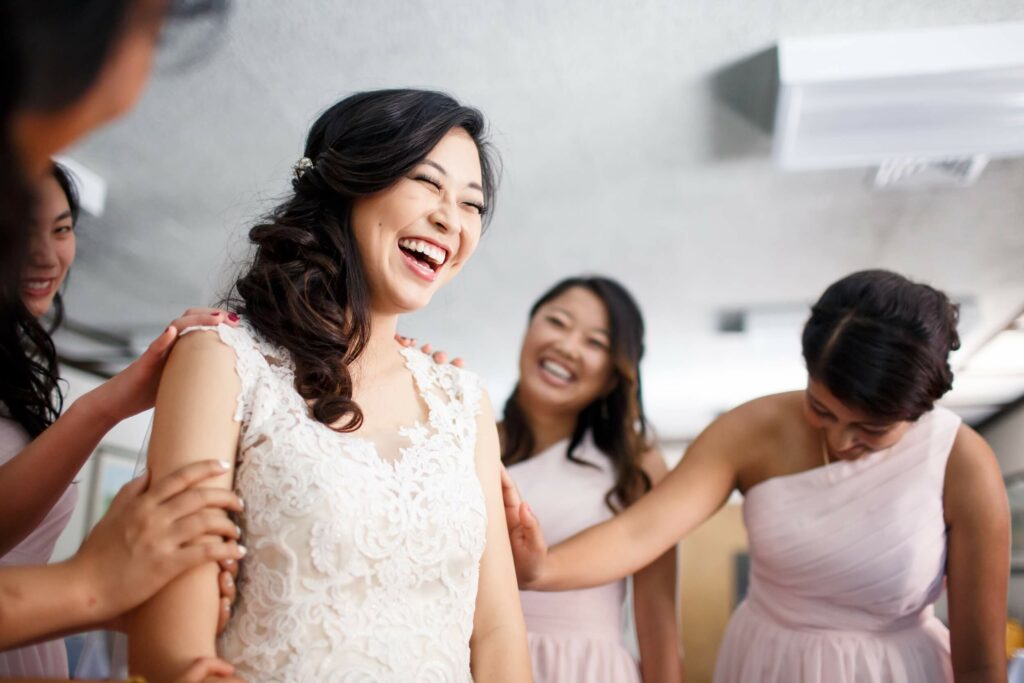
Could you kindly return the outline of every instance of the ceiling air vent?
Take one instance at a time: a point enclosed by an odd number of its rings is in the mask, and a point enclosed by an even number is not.
[[[987,164],[988,158],[982,154],[966,157],[934,158],[898,158],[883,161],[873,175],[871,184],[876,189],[906,189],[956,187],[966,187],[974,184]]]
[[[1024,156],[1024,23],[1010,22],[894,32],[838,35],[780,40],[778,51],[779,92],[776,107],[773,144],[776,161],[786,171],[884,166],[880,171],[883,186],[927,178],[959,183],[967,181],[985,165],[983,159]]]

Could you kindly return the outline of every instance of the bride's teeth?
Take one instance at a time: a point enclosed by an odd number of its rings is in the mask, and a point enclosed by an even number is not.
[[[399,246],[405,249],[421,253],[434,263],[438,265],[443,265],[446,260],[447,255],[446,251],[436,246],[421,240],[406,238],[399,241]]]

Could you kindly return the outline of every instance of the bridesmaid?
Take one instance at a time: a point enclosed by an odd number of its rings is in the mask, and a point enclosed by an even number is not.
[[[4,367],[11,385],[26,374],[36,380],[36,396],[3,387],[0,414],[0,572],[25,572],[37,567],[33,593],[60,595],[60,587],[69,590],[54,607],[59,619],[74,611],[68,607],[75,582],[63,578],[54,589],[38,583],[57,543],[74,510],[78,497],[77,484],[73,481],[96,444],[86,435],[35,454],[34,458],[18,462],[18,457],[35,436],[45,440],[45,414],[58,415],[62,401],[59,377],[51,339],[47,332],[37,343],[33,366],[26,361],[17,362],[17,350],[0,340],[0,351],[8,360]],[[38,205],[32,227],[29,257],[22,271],[22,304],[35,319],[49,319],[51,332],[63,318],[62,295],[76,254],[76,227],[79,211],[78,195],[70,175],[60,164],[52,164],[47,173],[35,183]],[[155,357],[151,349],[133,368],[77,400],[67,413],[91,412],[94,422],[103,423],[94,416],[107,413],[126,416],[145,408],[146,389],[155,392],[161,366],[152,367]],[[66,679],[69,673],[64,642],[58,638],[0,651],[0,677]],[[219,575],[222,597],[219,628],[225,627],[234,593],[231,575],[238,567],[230,560],[230,568]],[[224,319],[220,311],[192,309],[172,324],[181,327]],[[46,615],[34,614],[24,620],[46,622]],[[128,549],[128,555],[117,563],[129,562],[134,550]],[[115,532],[115,537],[132,535],[130,530]],[[119,620],[106,624],[113,629],[124,624]],[[95,430],[99,438],[107,431],[98,425]],[[12,642],[0,638],[0,649]],[[156,535],[164,539],[167,533],[159,530]],[[124,594],[124,588],[118,584],[116,591]]]
[[[504,464],[555,542],[560,541],[625,509],[668,473],[661,453],[650,444],[641,397],[640,361],[643,353],[644,322],[636,302],[618,282],[602,277],[574,277],[559,282],[534,303],[520,354],[518,386],[505,404],[504,420],[499,426]],[[643,681],[682,681],[675,610],[676,562],[674,548],[634,574],[634,609],[640,653],[640,668],[623,643],[626,581],[620,580],[587,589],[550,593],[522,591],[521,600],[527,627],[535,682],[629,683]]]
[[[744,515],[750,540],[751,572],[749,594],[733,615],[720,652],[715,681],[767,683],[885,681],[920,683],[1006,680],[1004,637],[1008,578],[1009,532],[1007,501],[998,465],[987,443],[949,410],[933,405],[953,385],[948,353],[958,347],[957,310],[943,293],[885,270],[857,272],[831,285],[814,306],[803,333],[803,353],[810,377],[804,390],[759,398],[718,418],[691,445],[682,461],[657,488],[622,514],[547,551],[537,521],[506,480],[506,509],[521,586],[542,590],[564,590],[599,585],[628,574],[654,559],[720,508],[735,488],[745,494]],[[933,615],[933,606],[946,580],[948,593],[949,630]]]

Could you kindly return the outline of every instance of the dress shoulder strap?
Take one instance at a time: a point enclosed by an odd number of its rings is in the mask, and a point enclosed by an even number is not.
[[[476,374],[449,364],[438,364],[428,355],[416,349],[403,349],[402,353],[424,400],[430,409],[431,421],[438,430],[451,432],[454,428],[463,438],[475,438],[476,428],[475,419],[479,415],[483,390],[482,381]]]
[[[241,384],[234,417],[236,421],[247,424],[252,420],[254,407],[257,403],[257,396],[260,385],[266,385],[273,373],[274,356],[269,346],[259,338],[256,332],[249,326],[244,324],[234,327],[224,324],[214,326],[198,326],[187,328],[181,332],[181,336],[199,331],[209,331],[217,334],[221,342],[231,348],[235,355],[235,369]]]

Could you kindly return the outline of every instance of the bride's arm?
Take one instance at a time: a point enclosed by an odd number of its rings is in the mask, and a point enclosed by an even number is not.
[[[487,516],[486,544],[480,567],[480,574],[473,633],[471,640],[471,666],[474,680],[493,682],[522,682],[531,680],[530,665],[525,628],[502,504],[500,477],[500,453],[493,412],[488,398],[485,393],[477,423],[477,472],[485,495]]]
[[[234,464],[240,427],[233,419],[240,383],[235,371],[235,352],[211,332],[195,332],[179,340],[168,361],[158,393],[149,456],[149,466],[155,479],[195,459],[217,458]],[[215,636],[218,618],[219,592],[217,583],[218,565],[209,563],[182,574],[138,610],[129,626],[129,664],[132,674],[142,674],[152,683],[176,680],[199,657],[215,657]],[[233,471],[210,481],[205,485],[230,488]],[[194,495],[202,495],[201,488]]]

